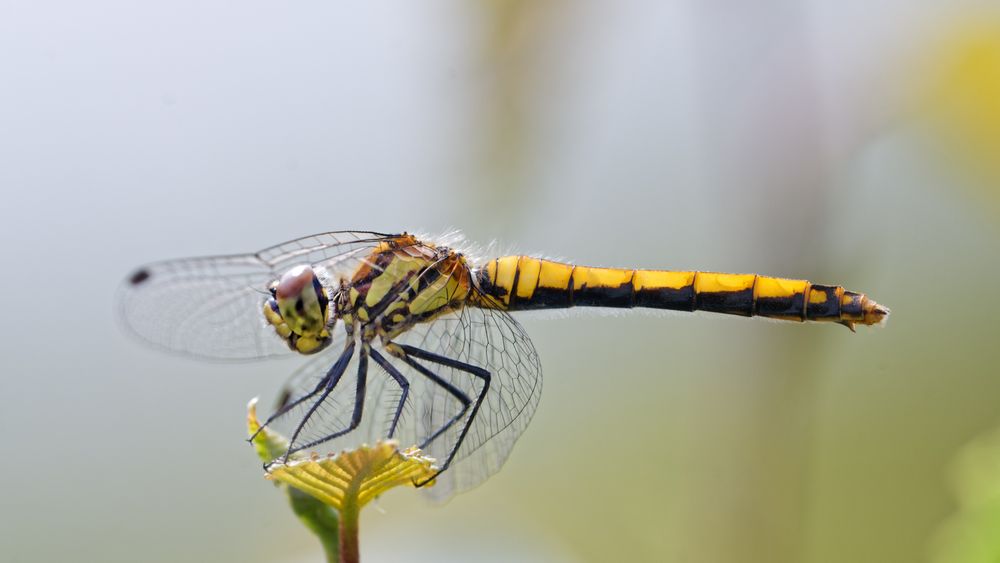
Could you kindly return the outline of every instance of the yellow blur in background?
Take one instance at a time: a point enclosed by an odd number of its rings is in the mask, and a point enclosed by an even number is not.
[[[930,45],[921,58],[915,86],[918,93],[917,114],[929,124],[935,148],[943,153],[962,176],[960,184],[969,184],[985,204],[992,205],[992,213],[1000,211],[1000,135],[1000,11],[969,14],[944,27],[938,40]]]
[[[888,327],[851,333],[844,328],[696,315],[574,315],[522,318],[541,356],[545,381],[540,407],[505,468],[484,485],[436,508],[406,490],[391,491],[361,518],[361,548],[364,561],[675,561],[689,563],[968,563],[997,560],[1000,532],[990,499],[1000,477],[988,447],[1000,421],[997,281],[1000,277],[1000,15],[988,2],[624,2],[243,3],[41,3],[5,9],[0,21],[0,178],[7,287],[0,380],[6,461],[0,465],[0,559],[7,561],[317,561],[321,549],[267,482],[243,434],[243,407],[252,396],[273,397],[297,360],[235,365],[207,365],[150,351],[122,335],[111,310],[117,283],[134,265],[161,258],[246,251],[332,228],[442,232],[458,227],[473,242],[592,265],[750,272],[844,285],[893,308]]]

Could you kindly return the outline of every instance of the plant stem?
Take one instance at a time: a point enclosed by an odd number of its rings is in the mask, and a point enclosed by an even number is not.
[[[360,559],[358,535],[358,527],[360,510],[355,498],[351,495],[346,495],[345,501],[340,510],[339,529],[339,543],[340,563],[359,563]]]

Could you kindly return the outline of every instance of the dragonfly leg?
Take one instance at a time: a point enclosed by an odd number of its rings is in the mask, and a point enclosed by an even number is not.
[[[291,402],[286,401],[272,414],[267,419],[247,441],[252,443],[259,433],[261,432],[276,419],[285,414],[297,406],[320,393],[324,388],[335,386],[344,372],[349,361],[353,353],[354,343],[350,342],[336,362],[319,382],[313,391]]]
[[[469,416],[448,456],[441,468],[432,476],[419,483],[415,483],[415,486],[420,487],[427,484],[448,468],[456,455],[473,423],[490,387],[491,375],[489,371],[473,365],[407,345],[398,345],[409,356],[468,373],[482,379],[484,384],[476,399]]]
[[[422,374],[436,384],[443,388],[461,402],[462,406],[459,412],[457,413],[418,445],[419,449],[424,449],[457,422],[463,418],[471,405],[472,401],[467,394],[446,380],[439,376],[417,361],[404,353],[401,353],[400,358],[406,363]]]
[[[285,457],[287,462],[288,455],[340,437],[352,431],[358,427],[362,419],[366,387],[369,350],[365,344],[359,353],[356,394],[354,408],[351,421],[347,428],[316,439],[304,444],[290,447]],[[294,444],[299,433],[315,411],[337,383],[333,382],[311,408],[299,425],[290,442]]]
[[[401,372],[397,369],[384,357],[374,349],[370,349],[371,358],[385,370],[399,385],[402,390],[392,422],[388,432],[387,437],[391,439],[395,433],[397,425],[409,393],[409,382]]]

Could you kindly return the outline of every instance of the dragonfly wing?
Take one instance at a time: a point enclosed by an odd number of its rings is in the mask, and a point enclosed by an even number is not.
[[[382,242],[400,237],[400,235],[361,231],[333,231],[292,240],[260,251],[256,255],[261,261],[269,266],[272,271],[280,273],[300,264],[307,264],[324,267],[334,273],[350,274],[349,268],[356,265],[358,260],[364,260],[372,249]]]
[[[533,415],[539,400],[542,386],[541,367],[537,353],[528,335],[513,317],[501,310],[466,307],[425,325],[419,326],[401,336],[397,341],[487,370],[491,375],[490,385],[484,401],[460,447],[450,468],[439,476],[435,485],[425,490],[430,497],[441,500],[480,484],[500,469]],[[459,410],[460,405],[448,391],[411,369],[405,373],[411,382],[420,382],[413,395],[413,411],[406,427],[419,441],[444,425]],[[483,381],[464,371],[424,361],[423,365],[462,391],[474,401],[482,388]],[[439,460],[444,460],[458,439],[466,419],[453,426],[427,447],[428,453]]]
[[[261,308],[267,297],[267,286],[274,277],[270,269],[253,254],[172,260],[146,265],[137,270],[122,286],[118,300],[120,317],[131,331],[154,346],[188,355],[210,359],[249,359],[292,353],[265,323]]]
[[[133,333],[157,347],[186,355],[215,360],[248,360],[292,353],[263,318],[262,307],[268,296],[268,285],[294,265],[306,263],[321,267],[332,275],[359,267],[372,249],[385,240],[394,236],[377,233],[341,231],[305,237],[268,248],[253,254],[190,258],[158,262],[138,268],[122,285],[118,298],[119,317]]]

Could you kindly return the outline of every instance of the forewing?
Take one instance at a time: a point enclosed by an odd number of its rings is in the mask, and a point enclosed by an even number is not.
[[[350,269],[366,258],[372,249],[383,241],[399,237],[400,235],[361,231],[335,231],[295,239],[260,251],[255,255],[274,272],[283,272],[298,264],[310,264],[328,269],[331,274],[351,274]]]
[[[308,236],[268,248],[254,254],[178,259],[149,264],[138,269],[123,283],[118,300],[120,317],[132,332],[157,347],[201,358],[228,360],[245,360],[292,353],[263,318],[262,307],[267,298],[268,285],[292,266],[307,263],[318,267],[327,274],[327,282],[334,283],[337,275],[347,275],[365,261],[369,252],[381,242],[393,236],[378,233],[341,231]]]
[[[119,312],[126,326],[137,335],[155,346],[176,352],[209,359],[245,359],[265,357],[291,352],[266,324],[260,311],[267,297],[267,285],[274,277],[269,267],[253,255],[240,255],[172,260],[147,265],[137,270],[122,286],[119,297]]]

